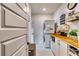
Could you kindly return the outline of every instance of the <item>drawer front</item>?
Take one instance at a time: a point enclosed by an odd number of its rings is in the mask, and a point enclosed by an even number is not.
[[[0,39],[1,37],[0,42],[8,41],[6,40],[11,40],[13,38],[24,35],[25,33],[26,35],[26,30],[0,30]]]
[[[13,39],[9,41],[2,43],[2,47],[4,47],[4,51],[5,49],[4,54],[5,56],[9,56],[15,53],[22,45],[26,43],[26,35],[25,35],[23,36],[22,36],[18,38]]]
[[[6,12],[4,14],[5,18],[3,19],[4,25],[3,23],[4,27],[6,26],[13,27],[17,27],[15,28],[19,27],[22,28],[26,28],[26,23],[27,21],[19,16],[17,15],[5,8],[2,9]]]
[[[28,45],[24,44],[19,50],[15,52],[12,56],[21,56],[25,51],[26,53],[26,46]]]
[[[1,4],[6,7],[7,7],[13,11],[26,19],[27,19],[28,15],[15,3],[3,3],[5,4]]]

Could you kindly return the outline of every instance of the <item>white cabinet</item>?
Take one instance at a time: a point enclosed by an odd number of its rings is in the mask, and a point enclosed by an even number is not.
[[[60,39],[56,37],[55,38],[55,45],[52,47],[54,47],[53,51],[56,57],[57,56],[67,56],[67,44],[63,41]]]
[[[64,42],[60,40],[60,56],[67,56],[68,52],[67,54],[68,49],[67,48],[67,44]]]
[[[54,55],[57,56],[59,55],[59,39],[55,37],[55,42],[52,41],[51,44],[51,50],[52,50]]]
[[[55,55],[58,56],[59,56],[60,46],[60,40],[59,39],[55,37]]]

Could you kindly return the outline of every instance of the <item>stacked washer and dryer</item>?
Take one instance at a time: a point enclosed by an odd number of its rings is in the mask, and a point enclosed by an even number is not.
[[[43,36],[44,40],[44,44],[46,48],[51,48],[52,43],[51,45],[52,37],[49,35],[55,32],[55,24],[54,20],[46,20],[44,23],[43,29],[44,31],[44,35]]]

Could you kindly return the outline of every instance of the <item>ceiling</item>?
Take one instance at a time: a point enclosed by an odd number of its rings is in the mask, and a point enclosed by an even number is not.
[[[51,14],[55,12],[61,4],[62,3],[31,3],[32,13],[39,14]],[[41,10],[44,8],[46,8],[46,11]]]

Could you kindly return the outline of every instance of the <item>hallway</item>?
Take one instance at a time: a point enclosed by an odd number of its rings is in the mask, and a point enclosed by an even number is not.
[[[35,5],[34,3],[31,3],[32,14],[31,14],[32,16],[31,17],[32,20],[31,20],[32,22],[31,25],[33,29],[33,38],[35,43],[36,43],[36,56],[54,56],[50,48],[45,48],[45,47],[49,47],[51,43],[48,42],[51,40],[49,35],[45,35],[46,33],[52,33],[53,32],[52,30],[51,31],[48,31],[48,30],[46,31],[46,27],[47,25],[51,25],[51,28],[52,28],[52,26],[54,23],[53,23],[54,21],[52,21],[52,18],[53,18],[53,14],[57,8],[58,8],[61,4],[59,3],[59,4],[52,4],[51,2],[50,4],[48,3],[48,4],[39,3],[39,4],[36,3]],[[44,42],[44,38],[47,38],[45,39],[46,41]],[[43,9],[46,9],[46,10],[43,10]],[[48,24],[47,22],[49,22]],[[45,22],[46,22],[46,25]],[[45,27],[45,30],[44,27]],[[56,6],[54,7],[54,6]],[[54,8],[52,9],[52,8]],[[45,24],[45,26],[44,25]],[[47,21],[47,22],[46,22]],[[54,26],[53,26],[54,27]]]
[[[45,49],[44,44],[37,44],[36,47],[36,56],[54,56],[50,48],[46,48]]]

